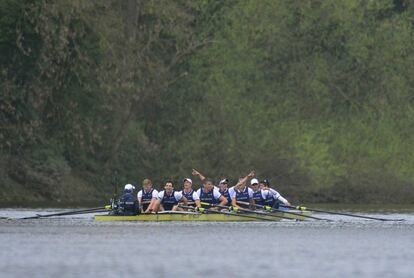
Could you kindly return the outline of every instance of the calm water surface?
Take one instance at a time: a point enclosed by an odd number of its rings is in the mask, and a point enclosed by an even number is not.
[[[373,216],[389,218],[405,218],[405,222],[382,222],[318,214],[317,216],[335,219],[333,223],[319,221],[299,222],[284,221],[278,222],[243,223],[168,223],[98,222],[93,221],[92,214],[88,215],[28,220],[12,220],[0,219],[0,277],[283,277],[414,277],[414,214],[409,212],[386,214],[365,214]],[[0,216],[15,218],[34,215],[40,211],[34,210],[0,209]],[[46,209],[41,213],[49,213]]]

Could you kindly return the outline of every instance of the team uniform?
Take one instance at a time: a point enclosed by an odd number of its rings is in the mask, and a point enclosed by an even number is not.
[[[269,188],[269,195],[265,201],[265,205],[271,206],[275,208],[278,208],[280,203],[287,204],[288,204],[288,202],[285,198],[280,195],[280,193],[275,190],[271,188]]]
[[[208,193],[204,192],[203,188],[201,188],[197,190],[197,193],[201,202],[212,204],[218,204],[219,202],[220,197],[222,196],[219,191],[219,190],[215,188],[211,189]],[[208,209],[208,206],[203,206],[202,204],[202,207],[207,207]]]
[[[182,190],[181,193],[188,201],[187,205],[188,204],[190,206],[195,206],[195,202],[196,200],[200,200],[198,193],[194,190],[193,189],[189,192],[185,192],[185,190]]]
[[[223,191],[219,190],[219,193],[227,199],[227,205],[231,205],[231,199],[230,192],[228,188],[227,188]]]
[[[158,193],[159,193],[156,189],[152,188],[149,192],[147,192],[143,189],[138,192],[137,195],[138,200],[141,200],[140,203],[141,206],[143,211],[146,211],[150,203],[153,198],[158,198]]]
[[[255,202],[256,205],[264,206],[269,198],[273,199],[273,195],[267,190],[258,189],[257,191],[253,192],[253,198]]]
[[[250,188],[246,186],[245,186],[243,190],[241,190],[241,191],[233,187],[229,189],[229,192],[232,200],[235,199],[238,201],[242,202],[246,202],[249,203],[252,198],[253,200],[253,190]],[[250,206],[242,204],[237,204],[241,207],[247,208]]]
[[[268,194],[268,195],[264,202],[264,205],[267,206],[273,207],[273,206],[275,203],[275,199],[273,198],[273,194]]]
[[[130,216],[139,214],[139,204],[137,198],[132,193],[126,192],[118,199],[116,208],[114,210],[111,214],[113,215]]]
[[[158,193],[158,199],[159,199],[162,206],[163,206],[164,210],[172,210],[172,208],[180,202],[183,197],[183,195],[182,193],[178,191],[174,191],[170,194],[165,193],[165,190],[163,190]]]

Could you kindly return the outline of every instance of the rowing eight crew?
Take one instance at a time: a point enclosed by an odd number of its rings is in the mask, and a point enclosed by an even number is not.
[[[278,207],[279,203],[290,205],[288,201],[275,190],[270,187],[269,180],[265,179],[260,182],[254,177],[255,173],[253,171],[244,177],[240,177],[236,185],[232,187],[228,188],[229,179],[223,178],[216,187],[212,180],[203,176],[197,171],[193,169],[193,175],[198,176],[203,184],[202,188],[195,190],[193,188],[193,183],[191,178],[185,178],[183,181],[183,190],[179,191],[174,190],[174,185],[171,180],[167,180],[164,185],[164,190],[159,192],[153,188],[151,180],[144,179],[143,184],[143,188],[138,192],[137,197],[133,196],[133,191],[135,187],[129,184],[125,186],[124,194],[119,199],[116,209],[115,214],[134,215],[140,213],[149,213],[167,210],[176,211],[180,211],[185,210],[179,205],[190,206],[197,208],[210,208],[204,204],[227,206],[225,205],[241,208],[249,207],[253,208],[257,205],[263,206]],[[245,184],[250,179],[250,188]]]

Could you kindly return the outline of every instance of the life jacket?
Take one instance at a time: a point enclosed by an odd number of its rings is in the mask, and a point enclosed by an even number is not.
[[[253,193],[253,198],[255,202],[256,205],[264,206],[265,202],[268,199],[263,198],[262,194],[262,190],[261,189],[257,190],[257,191]]]
[[[213,195],[214,188],[209,191],[210,192],[205,193],[202,187],[200,190],[200,202],[202,202],[212,204],[217,204],[217,200],[214,197],[214,193]],[[204,206],[202,207],[207,207],[208,209],[208,206]]]
[[[219,190],[220,193],[226,198],[228,203],[227,204],[227,205],[231,205],[231,198],[229,192],[229,191],[230,190],[226,189],[223,191]]]
[[[131,193],[124,193],[118,200],[117,205],[118,205],[116,213],[118,215],[122,215],[126,216],[135,215],[139,214],[139,205],[136,196]]]
[[[182,195],[188,200],[187,204],[190,206],[192,206],[196,203],[195,202],[193,198],[194,189],[193,191],[193,189],[189,192],[188,193],[183,190],[182,191]]]
[[[171,195],[168,195],[164,190],[164,195],[162,201],[161,199],[161,203],[164,208],[164,210],[172,210],[173,206],[178,204],[178,202],[175,198],[175,191],[172,192]]]
[[[249,188],[246,185],[244,189],[244,190],[240,192],[240,191],[235,189],[236,195],[236,201],[246,202],[249,203],[250,199],[248,191]],[[250,207],[248,206],[250,205],[238,204],[241,207],[246,208]]]
[[[145,192],[144,188],[142,188],[142,197],[141,202],[143,211],[145,211],[148,207],[152,199],[152,194],[154,190],[153,187],[149,192]]]

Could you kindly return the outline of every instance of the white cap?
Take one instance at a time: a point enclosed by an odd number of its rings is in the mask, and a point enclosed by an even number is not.
[[[192,180],[189,178],[185,178],[184,177],[183,182],[187,181],[191,183],[192,185]]]
[[[253,178],[250,183],[251,185],[255,184],[259,184],[259,183],[258,179],[254,178]]]
[[[135,189],[135,188],[136,187],[131,184],[126,184],[124,188],[124,190],[126,190],[131,191]]]

